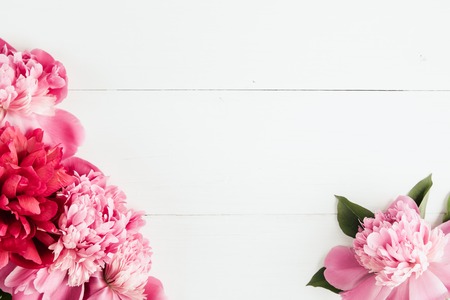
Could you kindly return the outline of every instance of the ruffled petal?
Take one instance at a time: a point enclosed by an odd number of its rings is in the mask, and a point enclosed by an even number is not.
[[[389,210],[391,208],[395,208],[397,202],[401,201],[408,205],[409,207],[413,209],[418,213],[420,213],[419,210],[419,209],[416,203],[413,199],[408,196],[402,195],[401,195],[396,198],[396,200],[389,206]]]
[[[341,293],[342,299],[347,300],[361,300],[365,299],[376,300],[384,300],[392,293],[392,288],[386,287],[388,286],[377,285],[375,277],[372,273],[372,275],[367,277],[363,280],[353,289],[346,292]],[[423,300],[427,298],[423,298]]]
[[[368,271],[357,262],[354,252],[351,248],[343,246],[337,246],[332,248],[325,259],[325,271],[324,276],[329,283],[335,287],[344,291],[353,289],[364,277],[368,275]]]
[[[45,132],[44,142],[53,145],[62,144],[64,151],[63,157],[67,158],[74,155],[84,139],[84,130],[79,120],[75,116],[64,110],[57,109],[54,116],[51,117],[36,115],[36,118],[40,126]]]
[[[434,274],[428,270],[417,277],[413,276],[409,280],[409,300],[423,300],[425,299],[430,300],[438,300],[445,299],[448,294],[448,290],[440,279]]]

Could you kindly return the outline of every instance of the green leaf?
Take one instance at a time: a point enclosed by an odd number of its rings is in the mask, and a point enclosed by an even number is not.
[[[450,195],[447,200],[447,209],[443,219],[443,223],[449,221],[450,219]]]
[[[338,222],[340,227],[345,234],[351,237],[355,237],[358,230],[365,217],[374,217],[374,214],[369,210],[350,201],[344,197],[335,195],[338,201],[337,210],[338,211],[337,216]]]
[[[429,191],[433,183],[432,180],[432,175],[431,174],[419,182],[409,191],[408,196],[412,198],[416,203],[419,208],[420,214],[423,219],[425,216],[425,214]]]
[[[3,300],[12,300],[12,298],[11,294],[4,292],[0,289],[0,299]]]
[[[325,267],[323,267],[317,271],[312,277],[310,281],[307,284],[307,286],[321,287],[329,290],[335,293],[339,293],[343,291],[341,290],[340,290],[331,285],[325,278],[324,275]]]

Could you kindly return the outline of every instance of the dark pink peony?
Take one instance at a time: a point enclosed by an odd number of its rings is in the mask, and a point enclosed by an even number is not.
[[[20,52],[16,50],[10,45],[0,38],[0,125],[10,122],[24,131],[36,128],[41,128],[45,130],[44,141],[50,145],[62,144],[65,149],[64,157],[69,157],[75,153],[83,138],[83,130],[77,118],[64,110],[56,109],[55,105],[61,102],[67,95],[67,79],[65,67],[45,51],[38,49]]]
[[[54,235],[58,233],[55,223],[64,200],[57,195],[57,191],[73,182],[72,176],[68,175],[60,163],[62,158],[62,147],[50,147],[42,142],[43,136],[43,130],[37,129],[29,132],[25,135],[17,128],[8,124],[0,129],[0,185],[1,189],[0,202],[0,268],[5,266],[10,260],[16,264],[28,268],[39,268],[52,263],[53,255],[47,247],[55,241]]]

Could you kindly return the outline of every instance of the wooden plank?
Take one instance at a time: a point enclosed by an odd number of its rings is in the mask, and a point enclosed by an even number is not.
[[[397,195],[406,193],[416,182],[433,172],[435,184],[429,200],[429,211],[436,213],[443,211],[446,196],[450,190],[450,145],[447,138],[450,134],[450,93],[347,92],[343,93],[311,92],[112,92],[73,92],[63,106],[81,118],[88,135],[79,155],[97,164],[128,194],[130,203],[153,214],[311,214],[336,212],[334,194],[343,195],[373,210],[381,209]]]
[[[305,286],[312,276],[323,264],[323,260],[329,250],[336,245],[350,245],[351,241],[339,230],[335,216],[316,215],[314,216],[154,216],[149,218],[145,233],[150,238],[154,252],[153,275],[163,280],[168,296],[172,299],[195,300],[204,299],[227,300],[231,299],[240,300],[257,299],[262,300],[285,299],[339,299],[339,297],[322,289]]]
[[[283,0],[279,1],[241,0],[219,1],[151,1],[133,0],[118,2],[92,1],[82,0],[69,3],[54,0],[32,1],[10,1],[2,6],[2,37],[19,48],[39,47],[48,51],[67,65],[72,89],[381,89],[450,89],[450,45],[445,37],[450,24],[450,3],[446,1],[434,1],[425,5],[422,1],[395,1],[381,0],[372,5],[357,0],[341,1],[328,0],[308,1]]]

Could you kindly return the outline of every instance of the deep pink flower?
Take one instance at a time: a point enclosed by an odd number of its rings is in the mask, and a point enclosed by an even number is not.
[[[365,218],[361,228],[356,236],[352,247],[339,246],[332,249],[325,259],[325,277],[333,286],[344,291],[341,295],[343,299],[444,299],[450,295],[450,224],[445,223],[433,229],[421,218],[416,203],[410,198],[406,196],[401,196],[384,212],[376,213],[374,218]]]
[[[5,266],[11,259],[15,264],[30,268],[37,268],[45,266],[52,262],[52,255],[48,246],[54,242],[54,234],[58,233],[55,224],[63,199],[58,196],[56,192],[73,181],[72,176],[68,175],[60,163],[62,156],[62,147],[50,147],[42,142],[43,131],[39,129],[29,132],[25,135],[16,128],[8,124],[0,129],[0,184],[1,188],[0,201],[0,268]]]
[[[37,49],[30,51],[19,52],[0,38],[0,127],[8,121],[24,131],[41,127],[45,132],[44,141],[50,145],[62,144],[65,149],[65,158],[73,155],[76,151],[83,138],[83,130],[80,123],[76,117],[65,111],[56,109],[55,105],[61,102],[67,95],[67,78],[64,66],[43,50]]]
[[[54,251],[55,259],[50,270],[58,270],[67,271],[69,278],[68,282],[70,286],[78,286],[89,280],[90,276],[101,269],[127,238],[127,227],[135,214],[125,207],[125,195],[116,187],[105,184],[107,179],[102,173],[92,171],[85,175],[79,175],[76,171],[74,174],[75,182],[63,190],[68,199],[65,205],[64,210],[59,219],[58,225],[61,235],[57,242],[49,247]]]

